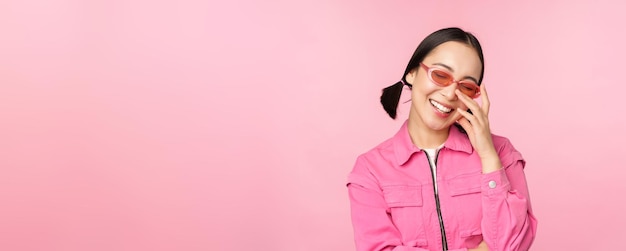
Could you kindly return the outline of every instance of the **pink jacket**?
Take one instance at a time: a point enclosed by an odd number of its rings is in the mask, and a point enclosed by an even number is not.
[[[444,250],[465,250],[476,247],[482,240],[486,241],[490,251],[507,251],[528,250],[536,234],[537,221],[532,213],[524,170],[525,163],[521,155],[506,138],[493,135],[493,142],[504,166],[501,170],[482,175],[481,163],[467,136],[454,126],[451,127],[449,136],[438,156],[436,177],[438,189],[438,196],[436,196],[429,161],[425,153],[411,143],[406,121],[397,134],[366,153],[358,157],[353,170],[348,176],[348,187],[351,206],[351,213],[357,250],[368,251],[378,250],[409,251]]]

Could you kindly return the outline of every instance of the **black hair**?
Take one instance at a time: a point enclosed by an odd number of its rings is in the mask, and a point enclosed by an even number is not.
[[[441,44],[451,41],[455,41],[467,44],[474,48],[476,51],[482,64],[480,76],[477,83],[480,85],[483,79],[484,67],[484,59],[482,49],[480,43],[474,35],[459,28],[453,27],[438,30],[427,36],[418,46],[412,56],[402,76],[401,80],[394,84],[383,89],[380,101],[383,107],[392,119],[395,119],[397,114],[397,108],[404,84],[412,88],[411,84],[407,83],[406,79],[406,75],[413,70],[418,67],[425,57],[435,48]]]

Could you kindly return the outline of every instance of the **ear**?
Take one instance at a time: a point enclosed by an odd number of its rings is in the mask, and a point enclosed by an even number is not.
[[[412,70],[408,73],[405,76],[405,78],[406,82],[412,85],[414,84],[414,81],[416,77],[418,71],[415,69],[413,70]]]

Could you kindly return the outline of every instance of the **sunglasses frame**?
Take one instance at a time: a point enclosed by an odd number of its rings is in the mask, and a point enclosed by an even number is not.
[[[477,83],[470,81],[465,81],[461,80],[459,81],[455,80],[451,73],[443,69],[434,67],[429,67],[422,63],[420,63],[420,65],[423,69],[427,71],[427,73],[429,80],[438,86],[442,87],[446,87],[452,84],[453,83],[457,83],[457,89],[464,93],[463,91],[458,88],[462,85],[471,85],[475,87],[477,91],[476,92],[473,96],[467,95],[471,98],[474,99],[479,97],[481,93],[480,91],[480,87]],[[436,81],[432,78],[432,74],[434,70],[438,70],[443,72],[447,74],[451,77],[452,81],[444,85],[441,84]]]

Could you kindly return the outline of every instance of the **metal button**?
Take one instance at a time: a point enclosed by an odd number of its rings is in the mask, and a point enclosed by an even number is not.
[[[488,186],[489,184],[489,187],[493,189],[494,188],[496,188],[496,184],[497,185],[495,181],[491,180],[493,181],[489,181]]]

